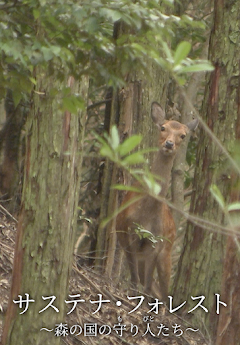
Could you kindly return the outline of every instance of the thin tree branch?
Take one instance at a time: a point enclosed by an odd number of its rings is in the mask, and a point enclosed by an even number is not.
[[[101,101],[95,103],[90,105],[87,107],[87,111],[88,111],[92,109],[100,106],[108,102],[112,101],[112,98],[111,98],[109,99],[108,99]]]
[[[0,204],[0,208],[3,212],[3,213],[7,215],[13,220],[17,223],[18,223],[17,219],[8,212],[8,210],[1,205]]]

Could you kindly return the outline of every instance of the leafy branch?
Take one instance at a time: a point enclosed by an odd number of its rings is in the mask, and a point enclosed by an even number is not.
[[[158,148],[153,148],[140,150],[136,152],[133,152],[142,141],[142,135],[134,135],[128,138],[121,143],[118,132],[117,128],[114,124],[110,130],[110,134],[108,135],[105,133],[103,138],[96,134],[95,135],[99,143],[101,144],[100,149],[100,154],[115,163],[120,167],[126,170],[139,182],[138,186],[131,186],[117,185],[112,187],[119,190],[126,190],[138,192],[143,193],[147,189],[150,194],[157,195],[161,192],[161,188],[160,184],[156,182],[157,176],[154,176],[146,167],[145,170],[132,168],[133,165],[141,164],[145,162],[144,154],[158,151]]]
[[[6,88],[13,89],[15,107],[24,94],[29,95],[35,86],[38,90],[37,81],[34,76],[34,70],[36,66],[42,66],[50,75],[57,70],[55,78],[62,81],[68,74],[78,79],[87,74],[91,78],[98,83],[103,83],[114,87],[123,86],[126,73],[140,67],[147,70],[149,59],[170,72],[175,73],[180,81],[184,84],[183,74],[194,70],[211,69],[210,64],[198,61],[194,62],[189,56],[191,45],[187,42],[181,42],[173,52],[169,47],[167,42],[171,42],[174,35],[172,28],[184,25],[194,30],[197,28],[203,31],[204,27],[202,22],[192,21],[185,16],[183,18],[165,14],[157,0],[132,2],[128,0],[112,1],[95,0],[90,2],[86,0],[77,3],[72,0],[60,3],[55,1],[46,2],[25,0],[20,7],[20,2],[16,0],[10,4],[2,5],[0,14],[1,22],[0,26],[1,60],[4,68],[0,70],[1,87],[0,92],[0,99],[4,97]],[[114,24],[120,21],[135,34],[122,34],[118,39],[113,39]],[[65,104],[64,109],[74,104],[74,94],[68,102],[63,94]],[[14,70],[8,71],[9,64],[14,65]],[[5,12],[6,6],[11,7],[9,14]],[[77,100],[76,104],[81,107],[82,103]],[[168,4],[173,2],[165,0]]]

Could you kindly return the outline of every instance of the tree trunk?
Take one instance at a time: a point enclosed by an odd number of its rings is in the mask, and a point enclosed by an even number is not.
[[[232,148],[235,135],[234,131],[238,108],[237,104],[239,91],[239,56],[240,52],[239,29],[240,1],[229,2],[221,0],[215,0],[213,29],[211,35],[209,52],[210,58],[216,69],[207,79],[202,111],[203,117],[209,127],[226,148]],[[208,309],[208,314],[200,308],[193,314],[196,325],[204,331],[205,326],[212,337],[215,333],[218,320],[215,303],[215,294],[220,292],[220,288],[225,244],[226,240],[217,226],[211,231],[207,231],[199,227],[189,224],[185,238],[183,251],[180,260],[174,286],[174,296],[176,301],[191,300],[190,296],[204,295],[206,298],[204,304]],[[209,189],[214,182],[228,201],[229,189],[228,173],[226,169],[226,158],[208,135],[201,129],[197,157],[197,163],[193,187],[194,192],[191,204],[190,212],[219,224],[225,224],[225,220],[217,202],[210,196]],[[204,322],[204,327],[200,323],[200,318]],[[190,306],[188,311],[192,306],[189,302]]]
[[[24,125],[26,114],[26,104],[18,104],[17,108],[14,105],[13,96],[12,92],[9,88],[6,93],[5,104],[6,119],[3,127],[0,132],[0,151],[3,147],[2,155],[3,159],[2,163],[0,167],[0,190],[3,195],[3,199],[6,200],[5,205],[11,213],[15,213],[18,209],[19,205],[19,195],[21,192],[18,187],[19,185],[21,166],[21,159],[19,159],[20,155],[21,147],[21,132]]]
[[[46,331],[39,331],[43,327],[53,329],[57,323],[64,322],[65,314],[65,299],[67,298],[69,275],[71,267],[76,224],[77,219],[80,181],[82,140],[84,134],[85,114],[83,110],[76,115],[59,110],[60,98],[59,94],[51,96],[51,91],[53,87],[60,89],[60,85],[52,78],[47,77],[42,70],[38,70],[37,79],[37,88],[33,95],[31,112],[26,124],[26,154],[24,182],[21,208],[18,225],[11,293],[4,327],[3,344],[58,344],[61,339]],[[88,85],[87,77],[82,79],[80,87],[73,78],[69,77],[67,86],[71,88],[72,93],[78,93],[86,100]],[[36,301],[30,303],[27,311],[21,315],[19,313],[23,311],[13,300],[19,300],[19,295],[26,299],[25,294],[29,294],[30,298]],[[41,297],[56,296],[56,301],[52,304],[60,310],[57,312],[51,307],[40,313],[40,312],[51,300],[45,300]]]
[[[166,101],[166,96],[168,81],[168,74],[151,62],[148,63],[148,74],[141,71],[126,76],[126,86],[119,91],[113,93],[110,124],[118,124],[120,137],[122,141],[133,134],[143,134],[143,147],[152,147],[157,145],[157,131],[152,123],[150,116],[150,109],[152,101],[159,101],[164,109]],[[114,266],[115,276],[119,274],[121,264],[119,261],[119,255],[115,253],[117,242],[115,228],[115,218],[103,229],[99,229],[97,237],[97,246],[96,253],[99,258],[96,262],[97,267],[101,266],[110,277]],[[102,200],[101,204],[100,221],[113,213],[119,206],[121,198],[116,191],[110,190],[111,184],[130,184],[130,179],[124,172],[120,173],[118,169],[110,162],[106,162],[103,180]],[[117,38],[124,30],[119,23],[115,35]],[[148,164],[151,164],[152,158],[151,156]]]
[[[176,211],[183,211],[185,202],[184,195],[184,189],[186,165],[186,158],[189,140],[189,136],[182,144],[175,159],[173,168],[172,179],[172,200],[177,210],[172,211],[173,216],[177,230],[179,228],[182,216],[180,212]],[[191,121],[193,117],[192,112],[188,103],[195,104],[197,103],[197,98],[201,92],[203,82],[205,78],[203,73],[193,73],[189,78],[187,86],[185,90],[188,101],[179,93],[171,94],[169,98],[174,97],[174,102],[176,101],[178,104],[179,110],[181,114],[181,118],[177,120],[183,123],[187,123]],[[196,18],[204,15],[208,15],[212,11],[211,4],[212,3],[195,5],[197,9],[195,14]],[[187,11],[189,4],[188,0],[187,1],[175,2],[174,5],[175,11],[178,16],[182,16]],[[199,47],[201,50],[201,54],[200,58],[206,61],[207,57],[209,44],[209,33],[206,32],[207,36],[206,41]],[[193,41],[193,50],[194,48],[194,39]]]
[[[172,175],[172,187],[171,185],[172,192],[172,201],[177,210],[172,210],[173,215],[175,224],[177,230],[179,227],[182,216],[180,211],[184,211],[184,202],[185,204],[184,195],[184,184],[185,180],[186,160],[187,150],[189,142],[190,137],[187,137],[180,147],[174,163]],[[191,76],[186,92],[188,99],[193,105],[196,99],[199,85],[202,80],[202,77],[200,73],[196,73]],[[181,118],[180,121],[185,124],[191,121],[193,118],[191,111],[186,101],[181,97],[182,106],[180,110],[181,114]]]
[[[240,301],[239,297],[240,293],[240,285],[239,281],[240,273],[240,261],[239,252],[240,248],[239,239],[234,233],[229,236],[227,242],[222,282],[221,294],[221,298],[227,305],[227,307],[221,309],[220,313],[216,339],[216,345],[240,345],[240,320],[239,316],[240,308]],[[240,175],[232,172],[231,193],[231,202],[240,202]],[[239,210],[229,213],[230,221],[233,231],[237,231],[239,235]],[[236,129],[237,144],[239,145],[240,141],[240,92],[238,92],[238,115]]]

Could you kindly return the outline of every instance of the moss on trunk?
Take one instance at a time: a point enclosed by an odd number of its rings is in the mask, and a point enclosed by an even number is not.
[[[45,331],[39,331],[43,326],[51,330],[58,323],[64,322],[65,314],[65,299],[67,298],[69,275],[71,267],[77,217],[80,181],[82,141],[84,133],[85,115],[84,111],[80,111],[78,115],[74,115],[69,112],[59,110],[60,98],[60,93],[52,97],[51,92],[52,88],[60,87],[53,78],[48,78],[42,71],[38,70],[37,81],[38,90],[34,94],[31,112],[27,121],[26,138],[26,157],[24,182],[21,209],[18,226],[11,295],[5,324],[3,340],[3,344],[56,344],[60,342],[59,338]],[[89,81],[83,78],[79,86],[71,76],[67,82],[73,92],[78,92],[85,100]],[[24,297],[27,292],[35,302],[30,304],[26,313],[19,315],[20,310],[11,300],[19,300],[18,294]],[[44,312],[39,313],[51,300],[44,301],[42,297],[56,296],[55,306],[59,309],[58,313],[51,307]]]

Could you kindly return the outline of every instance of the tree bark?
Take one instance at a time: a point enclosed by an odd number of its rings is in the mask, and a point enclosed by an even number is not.
[[[177,230],[179,228],[182,216],[180,211],[183,211],[185,202],[184,195],[185,172],[186,168],[186,160],[187,150],[189,142],[190,137],[188,137],[183,143],[179,149],[178,154],[174,162],[172,177],[172,200],[177,210],[172,210],[172,212]],[[205,78],[204,73],[193,73],[189,78],[186,88],[186,95],[188,99],[192,104],[196,104],[197,98],[203,87],[202,85]],[[180,94],[176,93],[175,95],[170,95],[169,99],[174,96],[179,106],[179,110],[181,114],[179,121],[183,123],[187,123],[191,121],[193,117],[193,115],[188,103],[184,97]],[[196,3],[192,2],[191,5],[197,8],[195,15],[196,17],[201,16],[202,18],[203,14],[208,15],[211,11],[211,4],[209,3],[202,4],[195,1]],[[190,2],[188,1],[175,2],[174,5],[175,11],[178,16],[182,16],[187,10]],[[209,43],[209,31],[206,30],[206,41],[197,49],[201,48],[201,54],[200,58],[204,60],[207,59]]]
[[[5,123],[3,127],[0,132],[0,150],[2,150],[3,159],[2,163],[0,167],[0,189],[4,199],[8,201],[7,206],[8,210],[12,213],[16,212],[19,205],[19,201],[18,194],[20,194],[18,186],[19,186],[20,175],[21,167],[20,153],[21,149],[21,132],[24,125],[26,114],[26,104],[19,104],[16,108],[14,104],[12,91],[9,88],[6,93],[5,104],[5,108],[6,118]]]
[[[233,146],[238,106],[237,106],[239,90],[239,56],[240,52],[239,29],[240,1],[234,1],[230,3],[223,0],[215,0],[214,9],[214,22],[210,40],[209,57],[215,67],[215,71],[207,77],[202,113],[204,119],[217,138],[230,150]],[[193,319],[196,325],[202,329],[206,328],[214,338],[219,317],[216,315],[215,294],[220,292],[221,279],[225,244],[226,240],[217,226],[211,231],[207,231],[199,227],[188,224],[183,250],[180,260],[174,286],[174,295],[176,301],[191,300],[190,296],[204,295],[206,298],[204,303],[210,312],[205,313],[202,309],[194,312]],[[215,182],[224,196],[228,200],[230,185],[228,175],[226,158],[208,135],[201,130],[196,162],[197,162],[193,186],[194,192],[190,208],[190,212],[219,224],[227,224],[217,202],[210,196],[209,188]],[[200,325],[200,318],[204,325]]]
[[[216,340],[216,345],[240,345],[240,321],[239,317],[240,309],[240,301],[239,297],[240,293],[240,286],[239,282],[240,272],[240,266],[239,247],[240,249],[239,238],[233,233],[228,236],[224,264],[221,292],[221,298],[227,305],[227,307],[221,309],[217,331]],[[234,172],[231,175],[231,194],[230,198],[232,203],[240,201],[240,176]],[[229,218],[233,231],[239,233],[239,210],[230,212]],[[240,140],[240,89],[238,92],[238,112],[236,128],[236,137],[237,141],[235,144],[239,146]],[[240,85],[240,72],[239,75],[239,80],[238,85]]]
[[[51,97],[51,91],[53,87],[59,87],[53,77],[49,78],[40,68],[37,72],[37,90],[33,90],[32,107],[26,126],[26,156],[23,191],[20,215],[18,224],[12,284],[9,303],[3,333],[3,344],[58,344],[61,339],[46,331],[39,331],[43,327],[53,329],[56,324],[64,322],[65,314],[65,300],[67,296],[69,276],[71,267],[76,224],[78,212],[79,189],[80,183],[82,141],[84,133],[85,111],[80,111],[77,115],[59,110],[60,93]],[[73,93],[77,92],[86,100],[88,84],[87,78],[82,78],[80,86],[75,82],[73,78],[69,77],[67,83]],[[30,303],[28,310],[20,316],[21,310],[12,300],[19,300],[19,294],[25,299],[26,292],[35,302]],[[51,300],[44,301],[42,297],[56,296],[54,305],[59,309],[58,313],[50,306],[45,312],[39,313]]]

